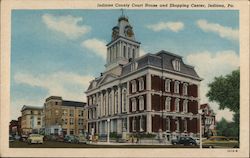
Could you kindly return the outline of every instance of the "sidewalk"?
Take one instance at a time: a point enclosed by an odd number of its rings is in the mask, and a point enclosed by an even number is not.
[[[150,143],[128,143],[130,142],[124,143],[111,142],[107,143],[109,142],[89,142],[86,144],[95,145],[138,145],[136,146],[141,145],[172,145],[169,143],[152,143],[154,144]]]

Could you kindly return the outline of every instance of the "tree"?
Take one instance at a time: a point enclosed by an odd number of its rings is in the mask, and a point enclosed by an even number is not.
[[[207,92],[207,97],[208,97],[210,101],[215,101],[219,103],[219,109],[223,109],[227,108],[236,113],[240,112],[239,111],[239,97],[240,77],[240,73],[239,69],[232,72],[232,73],[225,76],[226,77],[221,76],[219,77],[215,77],[214,81],[208,85],[210,89],[208,93]]]
[[[218,103],[219,103],[219,109],[223,109],[227,108],[232,111],[234,112],[233,121],[232,123],[227,122],[224,118],[217,124],[217,129],[222,133],[218,133],[218,134],[238,136],[239,134],[239,105],[240,99],[239,101],[240,95],[239,91],[240,85],[240,69],[232,71],[232,73],[225,76],[215,77],[214,81],[208,85],[210,89],[207,95],[210,101],[214,101]],[[227,129],[223,130],[226,125]]]

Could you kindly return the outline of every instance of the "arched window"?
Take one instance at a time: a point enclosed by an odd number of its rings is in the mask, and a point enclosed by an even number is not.
[[[183,125],[184,129],[184,132],[187,132],[187,120],[185,118],[184,121],[183,120],[184,123],[184,127]]]
[[[139,91],[145,90],[144,89],[144,80],[145,79],[141,78],[139,80]]]
[[[188,89],[187,91],[188,85],[189,84],[185,83],[183,85],[183,95],[187,95]]]
[[[180,82],[179,81],[175,81],[174,88],[174,93],[179,93],[179,86]]]
[[[176,131],[178,132],[180,130],[180,126],[178,118],[176,121]]]
[[[132,131],[136,131],[136,120],[137,119],[133,118],[132,123]]]
[[[166,119],[166,131],[170,131],[170,120],[168,116]]]
[[[171,80],[170,79],[166,79],[165,82],[165,90],[166,92],[170,92],[170,86]]]
[[[183,112],[187,113],[188,111],[188,100],[184,100],[183,103]]]
[[[133,59],[135,59],[135,49],[133,47],[132,51]]]
[[[126,58],[126,46],[123,46],[123,57]]]
[[[132,80],[131,82],[132,88],[132,93],[136,92],[137,90],[136,80]]]
[[[139,108],[140,112],[142,110],[144,110],[144,98],[145,97],[141,96],[139,98]]]
[[[167,97],[165,101],[165,107],[166,111],[170,111],[171,110],[170,106],[171,108],[171,98],[169,97]]]
[[[124,88],[122,92],[122,107],[124,112],[126,112],[126,89]]]
[[[178,97],[175,101],[175,111],[178,112],[179,112],[179,101]]]
[[[136,102],[137,104],[136,99],[137,98],[133,98],[131,99],[132,105],[132,110],[133,112],[137,110],[136,108],[137,106]]]

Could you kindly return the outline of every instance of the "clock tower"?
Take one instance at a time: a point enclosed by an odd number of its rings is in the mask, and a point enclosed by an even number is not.
[[[123,65],[128,63],[129,61],[133,60],[138,57],[139,57],[139,54],[140,42],[136,41],[135,39],[135,35],[133,29],[133,28],[130,24],[128,18],[123,15],[119,17],[117,26],[113,27],[112,32],[111,43],[110,41],[107,45],[107,59],[105,67],[106,67],[106,71],[107,71],[114,68],[119,65]]]

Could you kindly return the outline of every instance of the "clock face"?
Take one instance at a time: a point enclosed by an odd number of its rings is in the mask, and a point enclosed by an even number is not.
[[[112,38],[113,40],[117,38],[119,33],[118,34],[118,30],[113,30],[112,34]]]
[[[129,29],[126,29],[125,35],[129,37],[132,37],[134,34],[132,29],[131,28],[127,28]]]

